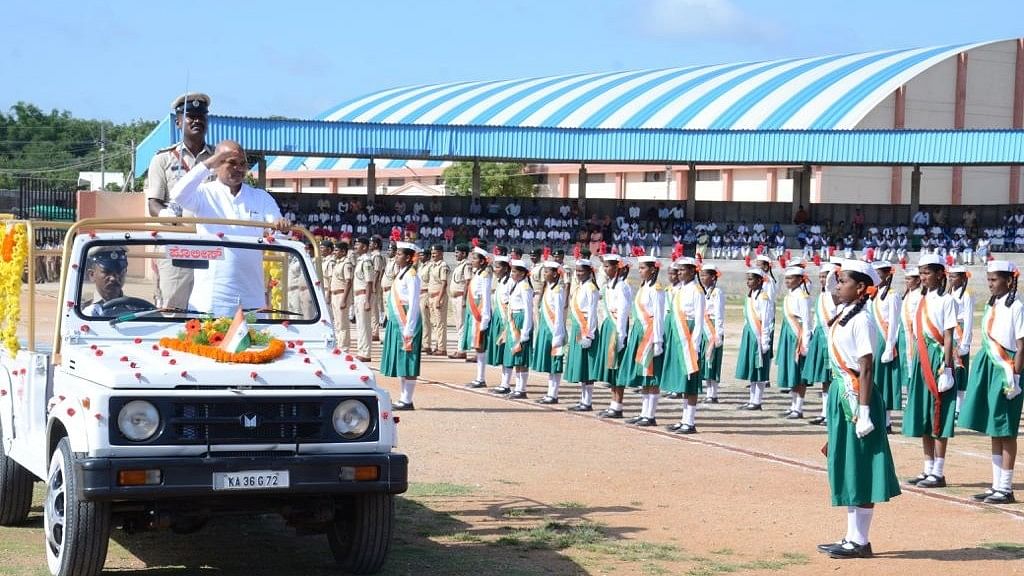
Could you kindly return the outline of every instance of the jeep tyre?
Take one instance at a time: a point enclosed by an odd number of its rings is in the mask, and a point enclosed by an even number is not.
[[[105,562],[110,531],[110,505],[106,502],[95,502],[80,500],[73,465],[75,457],[67,438],[62,438],[51,458],[47,480],[47,491],[44,508],[44,522],[46,557],[50,572],[55,576],[94,576],[100,573]]]
[[[11,526],[19,524],[26,520],[31,507],[34,478],[26,469],[6,455],[6,451],[4,446],[2,426],[0,426],[0,526]]]
[[[380,570],[390,550],[395,509],[393,494],[363,494],[339,501],[334,521],[328,526],[327,534],[330,547],[336,560],[346,572],[354,574],[373,574]]]

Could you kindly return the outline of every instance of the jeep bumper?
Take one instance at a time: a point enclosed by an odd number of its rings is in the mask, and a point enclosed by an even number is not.
[[[167,498],[205,496],[217,493],[229,497],[233,494],[270,495],[386,493],[397,494],[407,491],[407,457],[403,454],[390,453],[384,454],[306,455],[283,457],[175,457],[153,458],[83,458],[75,462],[75,472],[81,497],[87,500],[143,501]],[[265,470],[288,472],[289,486],[285,488],[230,491],[214,491],[213,473],[227,473]],[[160,470],[160,484],[127,486],[119,485],[121,471]],[[343,468],[377,466],[379,473],[376,480],[344,480]]]

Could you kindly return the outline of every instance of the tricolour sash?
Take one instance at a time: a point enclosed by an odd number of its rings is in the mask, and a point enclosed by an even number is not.
[[[917,311],[915,326],[917,349],[920,367],[927,386],[933,398],[933,435],[938,436],[941,429],[941,394],[938,389],[936,377],[932,369],[928,352],[929,346],[941,346],[945,343],[943,334],[934,323],[928,312],[927,296],[922,296]],[[932,342],[928,342],[929,337]]]
[[[677,332],[683,341],[683,356],[687,374],[692,374],[700,370],[698,354],[692,342],[692,333],[690,327],[690,322],[686,314],[680,298],[682,295],[686,294],[691,287],[685,286],[681,289],[676,291],[673,295],[673,320],[676,326]],[[696,319],[693,320],[694,325],[696,328]]]
[[[549,290],[545,286],[545,292],[541,300],[544,314],[544,318],[549,331],[554,338],[555,333],[555,329],[557,325],[557,306],[552,304],[549,293],[556,294],[560,293],[553,289]],[[562,347],[551,346],[551,352],[552,356],[557,356],[562,354]]]
[[[399,290],[394,287],[390,292],[391,296],[389,300],[389,310],[392,321],[397,322],[396,326],[398,326],[400,334],[403,333],[408,319],[407,308],[401,301],[398,294]],[[412,338],[408,338],[403,335],[403,350],[406,352],[412,352]]]
[[[634,314],[638,321],[643,324],[643,335],[634,357],[635,362],[644,368],[643,376],[654,377],[653,346],[654,331],[653,328],[653,316],[644,305],[643,300],[647,291],[654,289],[645,285],[637,295],[634,301]]]
[[[841,325],[837,322],[830,327],[828,340],[832,370],[833,375],[846,374],[848,382],[844,381],[843,395],[840,403],[847,421],[856,422],[856,413],[853,408],[859,403],[860,387],[859,374],[848,368],[839,354],[835,344],[835,331]]]
[[[1012,386],[1014,373],[1015,375],[1013,358],[1005,348],[992,336],[992,327],[996,314],[995,306],[987,306],[984,314],[983,323],[985,327],[982,333],[982,347],[983,351],[1000,370],[1004,372],[1005,381],[1004,388]]]
[[[482,298],[487,296],[478,297],[473,293],[472,289],[474,278],[467,283],[467,293],[470,312],[473,323],[473,344],[475,349],[479,349],[481,344],[482,332],[481,326],[482,324]]]
[[[745,320],[749,328],[753,331],[755,338],[755,345],[757,349],[755,365],[760,370],[763,366],[763,355],[764,351],[761,350],[762,322],[758,314],[754,305],[754,298],[748,295],[744,308]]]

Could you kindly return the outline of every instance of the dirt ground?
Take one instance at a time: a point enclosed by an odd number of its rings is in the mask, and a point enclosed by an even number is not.
[[[463,387],[472,377],[473,365],[457,360],[425,358],[414,411],[400,414],[400,450],[410,455],[410,492],[399,499],[396,540],[383,574],[682,574],[693,576],[720,574],[1024,574],[1024,504],[1001,507],[973,503],[968,497],[990,484],[988,439],[959,430],[947,457],[949,488],[931,491],[911,488],[890,503],[878,505],[871,531],[875,559],[836,561],[815,552],[815,544],[839,539],[845,532],[845,508],[831,508],[821,449],[824,429],[779,418],[789,399],[770,387],[763,412],[738,412],[733,408],[746,400],[746,388],[731,379],[737,339],[727,343],[722,403],[697,412],[699,434],[683,437],[652,428],[641,429],[564,410],[578,399],[578,387],[563,386],[561,405],[546,407],[533,402],[547,390],[543,375],[533,374],[527,401],[513,401]],[[198,535],[180,536],[164,532],[135,535],[114,534],[106,568],[112,573],[147,575],[236,574],[333,574],[324,537],[298,537],[273,518],[219,519]],[[0,528],[0,575],[45,574],[39,508],[25,528]],[[921,466],[920,442],[894,435],[890,436],[899,478],[915,475]],[[661,400],[657,418],[663,426],[679,420],[679,401]],[[640,397],[627,392],[626,415],[638,412]],[[595,391],[595,408],[606,407],[609,393],[599,386]],[[805,414],[815,413],[820,405],[813,390]],[[396,394],[397,382],[382,378],[380,383]],[[497,385],[498,371],[489,368],[488,385]]]

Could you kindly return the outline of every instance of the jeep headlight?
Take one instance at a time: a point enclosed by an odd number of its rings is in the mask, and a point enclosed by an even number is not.
[[[342,402],[336,407],[333,413],[333,425],[338,434],[347,439],[352,439],[360,437],[365,434],[370,427],[371,423],[369,410],[364,403],[357,400],[350,399]]]
[[[155,406],[149,402],[141,400],[134,400],[124,405],[119,412],[117,420],[119,429],[126,438],[133,441],[145,441],[152,437],[159,429],[160,421],[159,413]]]

